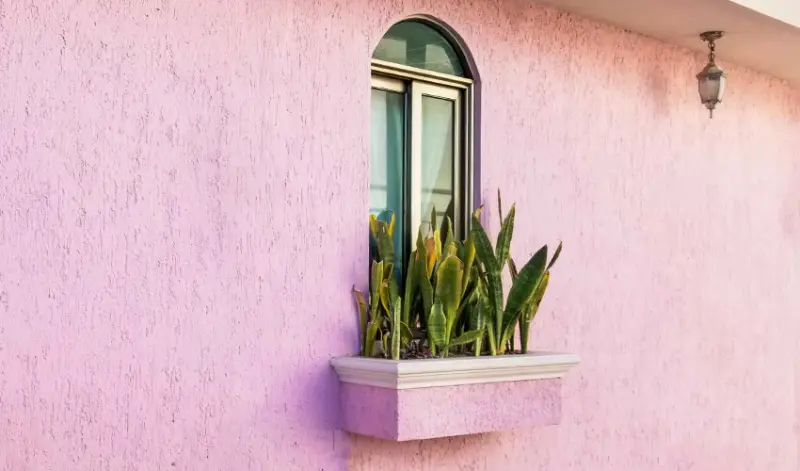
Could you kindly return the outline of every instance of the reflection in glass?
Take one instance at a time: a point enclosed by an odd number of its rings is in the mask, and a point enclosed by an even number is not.
[[[454,159],[454,102],[432,97],[422,96],[422,114],[421,197],[421,219],[424,230],[431,227],[431,213],[435,207],[438,226],[446,215],[453,219],[454,171],[453,165]]]
[[[376,215],[378,219],[389,222],[393,212],[396,216],[394,239],[398,272],[402,269],[404,258],[402,250],[404,229],[403,212],[404,191],[403,180],[404,145],[404,94],[376,89],[372,89],[371,102],[371,165],[370,188],[370,214]],[[374,257],[374,248],[371,244],[369,256]]]
[[[438,32],[433,28],[423,23],[412,21],[405,21],[396,24],[389,29],[374,51],[373,58],[385,61],[457,76],[464,76],[464,68],[453,46]]]

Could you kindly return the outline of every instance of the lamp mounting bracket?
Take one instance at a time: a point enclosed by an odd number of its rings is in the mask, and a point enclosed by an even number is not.
[[[722,31],[707,31],[700,34],[700,38],[704,41],[709,42],[713,42],[723,37],[725,33]]]

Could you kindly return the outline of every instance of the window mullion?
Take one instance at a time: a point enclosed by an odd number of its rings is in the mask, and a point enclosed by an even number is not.
[[[411,251],[415,248],[419,228],[422,220],[421,209],[422,185],[422,91],[420,85],[413,81],[410,85],[411,106],[409,112],[410,124],[409,169],[409,204],[410,224],[409,229],[411,236]]]
[[[468,235],[471,227],[472,213],[475,207],[475,194],[476,190],[475,181],[475,166],[474,157],[475,153],[474,140],[474,135],[475,129],[474,124],[475,108],[473,88],[465,90],[463,109],[464,115],[462,128],[463,132],[461,142],[464,147],[461,158],[462,166],[462,174],[461,176],[464,187],[463,194],[463,209],[462,213],[463,233],[463,238]]]
[[[453,201],[454,205],[453,218],[454,232],[458,238],[463,238],[465,234],[462,226],[464,203],[462,199],[463,195],[462,180],[463,163],[462,136],[463,131],[462,122],[462,115],[461,100],[459,95],[454,101],[453,111],[454,115],[453,138],[453,183]]]

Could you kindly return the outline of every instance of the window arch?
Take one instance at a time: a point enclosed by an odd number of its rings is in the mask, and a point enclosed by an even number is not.
[[[398,22],[388,30],[377,45],[372,56],[370,213],[386,221],[393,212],[396,216],[395,251],[405,263],[421,227],[423,231],[431,229],[434,209],[438,226],[450,217],[457,237],[461,240],[465,237],[473,204],[473,170],[474,100],[473,77],[465,53],[443,27],[427,19],[415,18]]]
[[[406,20],[393,25],[386,33],[377,46],[373,54],[373,59],[399,64],[440,73],[462,77],[465,77],[465,67],[454,45],[438,31],[429,25],[420,21]]]

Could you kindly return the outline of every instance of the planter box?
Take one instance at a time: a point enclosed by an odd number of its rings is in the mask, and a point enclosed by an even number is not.
[[[341,381],[340,395],[343,418],[342,428],[349,432],[397,441],[415,440],[490,432],[527,427],[557,424],[561,417],[561,377],[572,367],[579,363],[579,356],[572,354],[536,352],[523,355],[508,355],[492,357],[468,357],[416,360],[392,360],[356,357],[339,357],[330,361]]]

